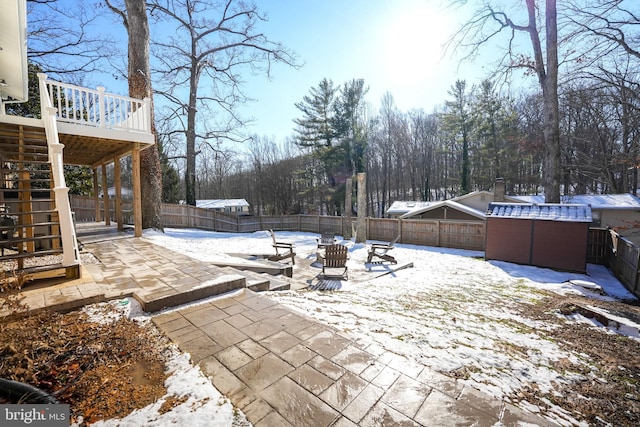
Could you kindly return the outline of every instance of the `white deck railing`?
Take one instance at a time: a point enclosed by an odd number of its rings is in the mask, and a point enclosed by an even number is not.
[[[68,84],[48,80],[46,74],[38,74],[40,80],[41,94],[46,92],[51,106],[57,109],[57,121],[99,128],[137,132],[150,133],[151,129],[150,98],[146,98],[143,100],[105,93],[105,87],[99,87],[95,90]]]

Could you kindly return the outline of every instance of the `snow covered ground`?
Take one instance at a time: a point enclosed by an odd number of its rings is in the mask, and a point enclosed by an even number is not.
[[[364,263],[368,251],[364,244],[342,241],[349,246],[350,281],[342,282],[331,292],[307,290],[273,292],[268,295],[281,303],[353,335],[366,342],[375,342],[387,349],[414,359],[418,363],[441,372],[464,372],[464,377],[475,387],[500,399],[511,394],[527,384],[536,383],[541,390],[551,390],[553,382],[561,379],[562,374],[552,368],[553,362],[564,358],[578,364],[586,362],[535,332],[552,326],[524,317],[510,307],[517,303],[533,303],[542,298],[543,291],[613,300],[634,298],[603,266],[588,265],[588,276],[496,261],[486,262],[480,252],[398,244],[392,254],[402,262],[413,262],[414,267],[381,276],[376,275],[377,266],[368,275]],[[163,233],[145,231],[145,237],[154,243],[203,261],[239,260],[226,253],[272,253],[271,238],[267,232],[237,234],[171,229]],[[220,426],[232,426],[233,415],[231,405],[191,368],[183,356],[175,354],[172,365],[178,374],[172,376],[170,387],[182,387],[184,374],[195,375],[187,384],[202,384],[193,391],[211,395],[209,400],[218,406]],[[277,232],[278,239],[294,242],[298,258],[315,257],[317,233]],[[620,326],[611,332],[625,334],[639,340],[639,325],[620,318]],[[154,425],[180,424],[180,409],[155,420]],[[130,420],[107,422],[101,425],[140,425],[135,413]],[[189,425],[199,418],[195,413],[187,411]],[[129,316],[142,319],[146,314],[134,311]],[[567,416],[563,424],[579,424]],[[294,269],[294,280],[297,269],[308,268],[298,263]],[[578,316],[572,320],[594,322]],[[146,421],[157,415],[147,415]]]

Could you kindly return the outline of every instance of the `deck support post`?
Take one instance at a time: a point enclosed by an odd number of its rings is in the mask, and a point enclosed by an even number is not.
[[[140,167],[141,163],[140,154],[140,147],[135,147],[132,152],[132,170],[133,200],[134,222],[134,233],[135,237],[142,237],[142,218],[141,183],[141,178]]]

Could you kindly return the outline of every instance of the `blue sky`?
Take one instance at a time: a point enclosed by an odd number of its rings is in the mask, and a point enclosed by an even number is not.
[[[275,138],[278,143],[293,135],[293,119],[302,116],[294,104],[301,101],[324,78],[331,79],[336,86],[361,77],[369,88],[366,98],[372,115],[378,111],[383,93],[390,92],[399,110],[421,109],[430,112],[449,98],[448,92],[458,78],[467,80],[469,87],[485,78],[491,66],[486,59],[475,64],[459,64],[459,58],[443,53],[443,46],[463,21],[462,13],[472,12],[470,7],[460,10],[445,9],[448,1],[438,0],[256,0],[259,9],[267,14],[269,20],[258,27],[270,40],[280,42],[295,52],[303,66],[298,70],[278,63],[272,70],[272,80],[263,75],[245,75],[245,93],[256,100],[239,109],[243,117],[254,119],[246,133]],[[105,11],[100,31],[109,26],[111,34],[122,40],[121,50],[126,53],[126,32],[115,16]],[[124,82],[113,80],[109,74],[100,76],[99,84],[116,93],[126,93]]]
[[[269,21],[263,25],[263,31],[272,40],[281,42],[296,52],[304,65],[299,71],[280,65],[275,67],[271,81],[261,76],[248,78],[246,88],[249,95],[258,100],[242,109],[244,115],[253,117],[255,121],[248,132],[283,140],[293,133],[293,119],[302,116],[294,105],[325,77],[339,85],[355,78],[363,78],[370,89],[366,99],[375,113],[379,108],[382,95],[387,91],[392,94],[397,107],[404,112],[418,107],[430,112],[448,98],[447,92],[459,77],[465,79],[471,84],[479,82],[487,74],[482,64],[464,64],[458,69],[458,60],[450,55],[443,56],[443,45],[459,25],[459,14],[443,8],[438,0],[271,0],[258,2],[259,8],[268,14]]]

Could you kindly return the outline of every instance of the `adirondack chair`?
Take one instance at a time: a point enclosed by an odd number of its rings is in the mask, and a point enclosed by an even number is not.
[[[337,244],[333,244],[325,247],[325,255],[323,259],[322,273],[321,278],[336,278],[348,280],[348,273],[347,275],[348,268],[346,264],[348,257],[348,250],[347,246]],[[341,274],[329,274],[328,269],[342,269]]]
[[[330,245],[335,244],[337,243],[337,239],[335,238],[335,234],[331,231],[325,231],[321,233],[321,237],[317,239],[317,249],[319,250],[325,248]]]
[[[371,264],[381,264],[385,262],[389,262],[392,264],[397,264],[397,260],[391,255],[388,252],[392,250],[399,239],[401,235],[399,235],[390,242],[386,243],[373,243],[370,247],[368,251],[368,255],[366,263]],[[374,258],[380,258],[376,261],[373,261]]]
[[[293,244],[288,242],[277,241],[275,234],[273,230],[269,230],[273,241],[272,245],[276,252],[276,254],[268,257],[269,260],[274,261],[279,261],[284,259],[291,258],[292,265],[295,265],[295,253],[293,250]]]

